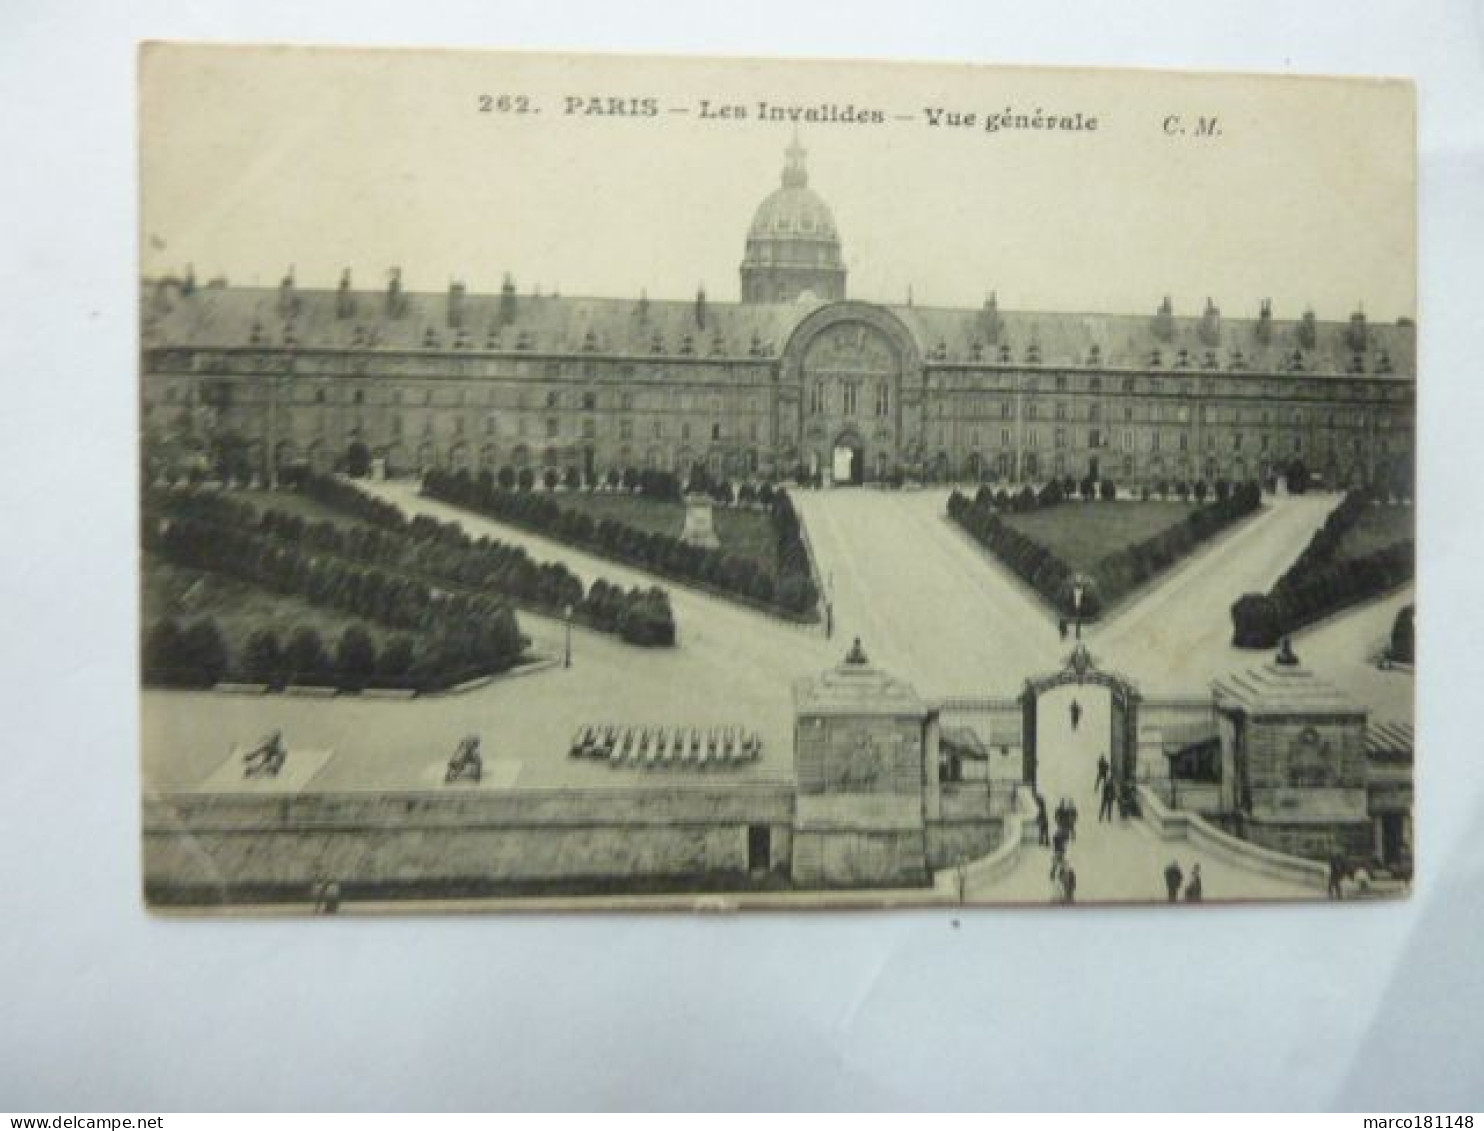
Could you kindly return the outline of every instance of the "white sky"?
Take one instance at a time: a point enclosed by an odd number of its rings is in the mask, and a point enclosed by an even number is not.
[[[1311,306],[1324,318],[1343,318],[1360,303],[1374,320],[1415,314],[1414,122],[1411,90],[1402,83],[925,65],[153,46],[142,58],[143,271],[160,274],[193,263],[198,279],[224,273],[236,284],[273,284],[292,263],[301,286],[331,286],[349,265],[358,287],[379,288],[394,263],[411,289],[441,289],[455,276],[478,292],[494,290],[508,269],[522,291],[690,298],[702,282],[715,300],[736,298],[744,236],[757,202],[777,185],[791,126],[754,121],[709,122],[663,109],[712,103],[850,104],[918,118],[879,126],[802,125],[812,185],[831,206],[843,240],[852,297],[901,302],[910,284],[919,305],[976,306],[992,288],[1005,308],[1146,312],[1169,292],[1179,313],[1197,313],[1210,294],[1229,317],[1251,315],[1264,295],[1284,318]],[[976,113],[1051,111],[1097,115],[1095,134],[929,128],[921,112],[934,104]],[[588,96],[658,98],[657,118],[566,116],[564,99]],[[1168,138],[1162,128],[1167,115],[1218,117],[1220,139]],[[478,96],[525,93],[543,112],[525,116],[478,113]]]

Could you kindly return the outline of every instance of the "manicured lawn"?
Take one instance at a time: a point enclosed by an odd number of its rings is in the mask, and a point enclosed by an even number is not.
[[[564,508],[581,511],[596,520],[609,519],[649,532],[679,537],[684,529],[684,504],[625,494],[596,494],[574,492],[555,496],[557,503]],[[723,551],[741,557],[754,559],[771,575],[776,576],[776,532],[766,511],[716,506],[713,510],[713,523]]]
[[[684,508],[682,504],[625,494],[595,494],[583,492],[571,492],[552,496],[558,505],[565,509],[586,513],[596,521],[612,520],[644,531],[678,537],[684,528]]]
[[[1067,502],[1051,508],[1020,514],[1005,514],[1004,521],[1013,528],[1035,539],[1080,572],[1086,572],[1101,559],[1126,546],[1143,540],[1183,520],[1196,506],[1192,503],[1149,501]]]
[[[1363,513],[1361,517],[1345,536],[1336,555],[1337,560],[1348,560],[1364,556],[1400,541],[1415,538],[1415,511],[1413,507],[1372,504]]]
[[[314,605],[302,599],[268,591],[242,581],[208,571],[179,567],[147,553],[142,561],[143,589],[143,627],[146,634],[158,619],[173,616],[186,623],[205,617],[215,618],[234,662],[238,659],[247,640],[258,629],[271,629],[277,633],[281,644],[286,644],[291,634],[300,627],[313,628],[332,652],[343,631],[354,623],[364,627],[380,649],[392,635],[405,635],[422,644],[422,634],[414,632],[393,632],[380,625]]]

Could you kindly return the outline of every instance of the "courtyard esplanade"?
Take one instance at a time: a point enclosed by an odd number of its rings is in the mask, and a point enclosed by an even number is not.
[[[1245,317],[1227,317],[1209,297],[1178,314],[1169,299],[1145,314],[1076,314],[1002,310],[993,294],[962,310],[850,300],[831,252],[827,288],[804,253],[791,257],[777,243],[820,240],[820,222],[808,209],[784,217],[778,204],[767,211],[768,255],[758,252],[757,219],[747,235],[744,263],[760,294],[788,290],[794,301],[720,301],[703,290],[682,300],[544,295],[522,291],[509,276],[495,294],[474,294],[457,281],[436,292],[412,291],[395,269],[374,289],[357,289],[350,272],[320,288],[301,287],[291,271],[277,287],[241,287],[177,277],[145,281],[143,299],[144,429],[151,440],[241,447],[257,468],[305,462],[330,470],[358,448],[397,475],[429,467],[575,469],[589,478],[628,468],[690,469],[695,463],[729,476],[819,473],[839,482],[905,477],[1041,482],[1054,476],[1110,478],[1125,486],[1278,476],[1297,458],[1331,486],[1410,474],[1414,443],[1415,332],[1411,322],[1374,322],[1358,311],[1339,321],[1281,316],[1255,299]],[[809,192],[785,183],[786,203]],[[842,239],[831,223],[826,235],[835,253]]]

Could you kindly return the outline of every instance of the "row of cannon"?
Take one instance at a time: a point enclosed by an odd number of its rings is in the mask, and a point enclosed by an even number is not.
[[[579,728],[572,738],[569,756],[607,761],[611,765],[658,767],[680,765],[700,767],[734,765],[755,761],[762,751],[762,740],[758,733],[733,726],[720,727],[589,725]]]

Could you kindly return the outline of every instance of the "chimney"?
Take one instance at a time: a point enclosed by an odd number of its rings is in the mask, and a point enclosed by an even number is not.
[[[351,289],[351,273],[349,267],[343,269],[342,275],[339,282],[336,299],[336,317],[343,320],[352,317],[355,311],[355,301]]]
[[[188,297],[194,293],[196,286],[193,265],[188,264],[181,286],[181,294]]]
[[[1155,337],[1163,341],[1173,340],[1174,334],[1173,306],[1170,296],[1166,295],[1159,306],[1151,324],[1151,328]]]
[[[1362,353],[1366,350],[1368,341],[1368,329],[1366,317],[1362,310],[1358,310],[1350,315],[1349,325],[1346,332],[1346,342],[1352,352],[1357,353]]]
[[[1220,310],[1208,296],[1199,329],[1200,340],[1207,346],[1213,348],[1219,344],[1220,336]]]
[[[705,329],[707,322],[707,306],[704,285],[700,285],[698,289],[695,302],[695,321],[698,328]]]
[[[463,326],[465,298],[465,285],[460,281],[451,281],[449,288],[447,315],[447,323],[450,328],[457,329]]]
[[[996,292],[991,291],[983,306],[982,315],[983,332],[987,341],[991,344],[998,344],[1002,332],[1003,324],[998,309]]]
[[[405,309],[405,297],[402,292],[401,267],[394,267],[390,269],[386,300],[387,313],[389,317],[396,318],[401,316]]]
[[[646,324],[648,321],[650,309],[646,291],[641,289],[641,296],[636,307],[636,313],[641,324]]]
[[[295,291],[294,269],[292,264],[280,283],[277,307],[279,315],[285,318],[291,318],[296,314],[298,307],[298,301]]]
[[[1315,312],[1310,308],[1305,311],[1298,329],[1298,339],[1301,349],[1310,350],[1315,348],[1317,341],[1317,326]]]
[[[1261,300],[1257,324],[1255,328],[1255,336],[1260,343],[1265,344],[1270,343],[1272,330],[1272,308],[1271,299],[1265,298]]]
[[[504,274],[501,290],[498,321],[501,326],[513,324],[517,314],[517,303],[515,282],[509,272]]]

